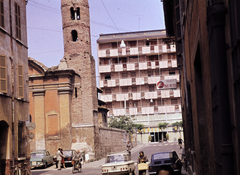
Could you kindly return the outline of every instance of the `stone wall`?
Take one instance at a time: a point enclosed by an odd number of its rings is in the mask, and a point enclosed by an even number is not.
[[[99,146],[99,151],[100,152],[96,153],[96,158],[100,158],[104,157],[109,154],[120,152],[126,150],[126,145],[128,140],[132,140],[131,141],[134,148],[137,144],[136,134],[132,134],[131,139],[129,139],[129,135],[123,130],[113,128],[103,127],[99,127],[99,144],[96,146]]]

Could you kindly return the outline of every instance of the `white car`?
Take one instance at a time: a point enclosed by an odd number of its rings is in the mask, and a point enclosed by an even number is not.
[[[120,154],[116,154],[108,155],[106,158],[106,164],[102,165],[102,175],[121,175],[125,174],[134,175],[135,173],[135,165],[133,160],[131,160],[131,156],[127,153],[124,153]]]

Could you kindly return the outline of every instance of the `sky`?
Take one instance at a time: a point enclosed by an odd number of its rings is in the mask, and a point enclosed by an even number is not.
[[[97,43],[96,41],[101,33],[105,34],[136,31],[153,30],[165,29],[163,8],[161,0],[89,0],[91,37],[92,54],[96,61],[96,69],[98,65],[97,50]],[[27,7],[27,16],[28,48],[28,56],[33,58],[41,62],[48,67],[58,65],[64,54],[62,29],[61,6],[61,0],[28,0]]]

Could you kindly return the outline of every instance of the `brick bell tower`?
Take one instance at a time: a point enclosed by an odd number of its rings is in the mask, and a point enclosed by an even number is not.
[[[94,128],[96,123],[97,117],[97,111],[98,103],[96,83],[95,62],[94,58],[92,57],[91,50],[90,27],[90,22],[89,7],[88,0],[61,0],[62,23],[63,27],[64,51],[64,57],[61,61],[65,62],[68,69],[72,69],[80,76],[76,76],[73,80],[74,87],[72,88],[71,111],[72,133],[72,144],[78,145],[87,146],[84,144],[91,145],[91,150],[94,150]]]

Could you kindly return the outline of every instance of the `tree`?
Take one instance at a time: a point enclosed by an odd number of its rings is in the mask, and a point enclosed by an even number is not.
[[[118,116],[110,119],[109,126],[109,127],[121,129],[126,130],[127,133],[131,133],[131,135],[134,131],[134,122],[133,124],[134,117],[125,116],[125,115],[123,116]]]
[[[174,126],[178,126],[179,128],[178,130],[180,135],[181,138],[181,129],[183,126],[183,124],[181,120],[180,122],[176,122],[171,125]]]
[[[161,130],[165,129],[167,127],[168,123],[164,122],[165,123],[159,123],[158,126]],[[163,131],[162,133],[162,141],[163,139]]]
[[[139,130],[138,131],[141,135],[141,143],[143,143],[142,140],[142,130],[144,127],[144,125],[142,124],[135,124],[135,128]]]
[[[165,123],[159,123],[158,126],[161,130],[166,128],[168,124],[169,123],[163,122]]]

